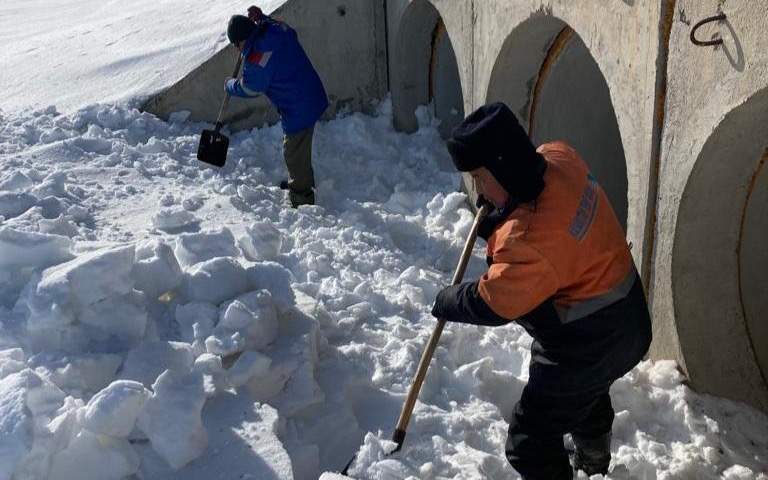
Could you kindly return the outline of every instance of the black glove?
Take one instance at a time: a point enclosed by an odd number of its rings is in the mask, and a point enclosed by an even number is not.
[[[492,210],[495,208],[493,204],[489,201],[482,195],[478,195],[477,199],[475,204],[478,209],[482,208],[482,206],[486,205]]]

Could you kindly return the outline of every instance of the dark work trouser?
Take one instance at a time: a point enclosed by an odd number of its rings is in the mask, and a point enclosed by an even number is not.
[[[293,206],[295,207],[302,204],[314,204],[314,196],[313,189],[315,185],[314,180],[314,174],[312,164],[312,148],[314,129],[314,124],[312,127],[290,135],[286,135],[284,139],[284,157],[289,174],[289,180],[288,184],[289,192],[289,197]]]
[[[506,454],[509,462],[525,480],[570,480],[573,474],[563,442],[563,434],[572,433],[589,438],[597,438],[611,431],[614,413],[607,387],[604,391],[558,396],[548,395],[536,391],[535,383],[529,383],[524,389],[521,399],[516,406],[510,423],[506,447]]]
[[[647,352],[651,339],[650,318],[639,278],[626,298],[587,317],[563,326],[556,326],[556,315],[551,305],[542,305],[520,322],[536,339],[533,346],[529,380],[513,413],[509,428],[506,446],[506,455],[510,463],[525,480],[570,480],[573,474],[563,442],[563,434],[570,433],[588,439],[597,438],[611,431],[614,414],[609,393],[610,385],[637,364]]]

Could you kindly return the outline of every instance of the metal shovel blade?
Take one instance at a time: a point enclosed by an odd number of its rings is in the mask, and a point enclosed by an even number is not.
[[[213,165],[217,167],[222,167],[225,165],[229,142],[229,138],[221,133],[217,130],[203,130],[197,154],[197,158],[199,161]]]

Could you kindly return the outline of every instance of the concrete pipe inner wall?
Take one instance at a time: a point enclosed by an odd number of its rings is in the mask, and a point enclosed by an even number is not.
[[[457,61],[452,42],[438,11],[428,0],[414,0],[403,14],[393,57],[397,60],[391,72],[391,83],[395,129],[411,133],[419,128],[415,112],[419,105],[430,105],[433,115],[441,121],[439,131],[444,138],[448,136],[455,125],[464,119],[464,104]]]
[[[672,282],[676,323],[685,365],[693,386],[713,394],[741,400],[763,409],[768,408],[768,299],[765,288],[768,283],[768,169],[765,165],[768,160],[768,90],[764,90],[727,115],[704,145],[686,185],[680,204],[672,258]]]
[[[488,101],[504,101],[516,112],[536,145],[561,139],[573,146],[581,155],[605,190],[622,225],[626,231],[628,208],[627,194],[628,188],[626,159],[616,116],[607,83],[595,60],[579,35],[561,20],[550,16],[539,16],[526,21],[513,31],[506,40],[493,70],[487,96]]]

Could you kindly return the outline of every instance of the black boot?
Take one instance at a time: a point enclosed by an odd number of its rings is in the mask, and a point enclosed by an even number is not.
[[[297,208],[302,205],[314,205],[315,201],[314,191],[310,189],[310,190],[302,192],[297,192],[289,189],[289,199],[292,207]]]
[[[576,449],[574,457],[574,470],[582,470],[589,475],[601,474],[605,475],[608,473],[611,456],[610,446],[611,444],[611,433],[609,432],[599,437],[593,438],[582,437],[576,434],[572,435]]]

